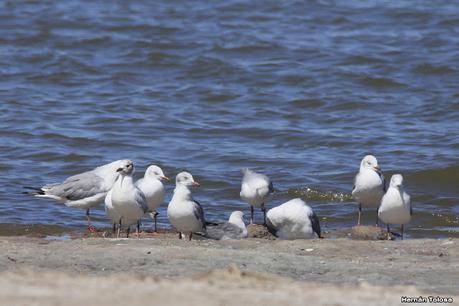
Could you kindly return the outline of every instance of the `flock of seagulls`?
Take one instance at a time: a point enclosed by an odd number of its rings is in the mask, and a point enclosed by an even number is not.
[[[113,226],[113,234],[119,237],[124,226],[128,238],[132,226],[135,225],[137,237],[139,237],[141,219],[148,213],[154,220],[154,231],[157,232],[157,210],[164,201],[165,193],[163,182],[170,180],[158,166],[150,165],[142,178],[134,182],[134,163],[130,160],[118,160],[86,172],[69,177],[61,183],[46,185],[29,193],[39,197],[51,198],[68,206],[86,210],[89,231],[95,231],[90,218],[90,209],[105,202],[105,211]],[[265,175],[245,168],[242,178],[240,196],[250,207],[250,224],[253,224],[254,207],[260,208],[263,213],[263,223],[270,232],[281,239],[310,239],[316,237],[322,238],[319,219],[310,206],[298,197],[267,211],[265,206],[274,193],[273,182]],[[401,236],[403,240],[404,225],[410,222],[412,212],[410,197],[403,189],[403,177],[399,174],[393,174],[387,191],[383,174],[375,157],[367,154],[361,162],[360,169],[356,176],[352,195],[359,204],[358,226],[361,222],[361,212],[363,208],[374,209],[376,213],[376,226],[380,220],[386,224],[389,235],[391,224],[401,224]],[[186,236],[190,241],[195,233],[213,239],[239,239],[248,237],[247,228],[241,211],[234,211],[227,222],[210,222],[206,220],[203,206],[192,197],[192,188],[201,186],[189,172],[182,172],[176,175],[174,192],[167,208],[167,216],[170,223],[178,233],[179,240]]]

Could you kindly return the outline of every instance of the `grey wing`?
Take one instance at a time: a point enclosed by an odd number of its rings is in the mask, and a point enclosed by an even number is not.
[[[320,226],[319,219],[315,213],[314,213],[309,217],[311,222],[313,231],[318,235],[318,238],[322,238],[321,234],[321,230]]]
[[[202,207],[198,201],[193,200],[194,204],[194,214],[197,219],[201,222],[202,226],[203,229],[206,230],[206,223],[205,218],[204,211]]]
[[[207,237],[219,240],[223,238],[235,239],[240,238],[243,231],[242,229],[235,225],[227,222],[226,222],[215,225],[207,227]]]
[[[148,212],[149,210],[147,203],[146,198],[143,192],[138,188],[136,188],[136,202],[141,206],[144,213]]]
[[[104,180],[100,177],[90,172],[86,172],[81,174],[70,177],[61,184],[48,185],[50,189],[46,189],[45,194],[49,194],[57,196],[73,201],[82,199],[93,196],[100,193],[107,192],[109,191],[102,187]]]

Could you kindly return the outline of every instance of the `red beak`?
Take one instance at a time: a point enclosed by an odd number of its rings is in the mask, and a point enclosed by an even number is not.
[[[199,187],[200,185],[198,182],[194,181],[193,184],[193,186]]]
[[[166,176],[161,176],[162,181],[163,180],[170,181],[170,179]]]

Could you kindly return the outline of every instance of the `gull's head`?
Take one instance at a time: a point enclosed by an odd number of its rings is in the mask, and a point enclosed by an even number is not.
[[[132,175],[134,172],[134,163],[130,160],[121,160],[116,171],[117,172],[124,176],[125,175]]]
[[[232,220],[243,220],[243,217],[244,215],[242,211],[233,211],[230,216],[229,220],[231,221]]]
[[[399,188],[403,186],[403,176],[400,174],[395,174],[391,176],[390,187]]]
[[[363,169],[370,169],[379,172],[381,171],[381,169],[378,164],[378,162],[375,156],[371,155],[367,155],[362,159],[360,168]]]
[[[200,185],[199,183],[195,181],[192,175],[188,172],[182,172],[176,175],[176,186],[184,186],[188,187],[193,186],[199,187]]]
[[[170,179],[166,176],[164,174],[162,170],[159,166],[154,165],[150,165],[147,169],[144,175],[153,178],[155,178],[159,180],[163,180],[170,181]]]

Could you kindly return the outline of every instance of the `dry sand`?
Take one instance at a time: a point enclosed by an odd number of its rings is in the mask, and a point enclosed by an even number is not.
[[[455,303],[459,302],[459,239],[444,240],[422,239],[399,241],[359,241],[346,238],[285,241],[257,238],[221,241],[201,240],[192,241],[178,240],[174,234],[161,234],[154,237],[137,239],[83,238],[61,241],[27,237],[0,237],[0,305],[117,305],[121,304],[138,305],[152,304],[163,305],[262,305],[269,303],[276,305],[386,305],[399,304],[401,295],[412,296],[427,295],[455,296]]]

